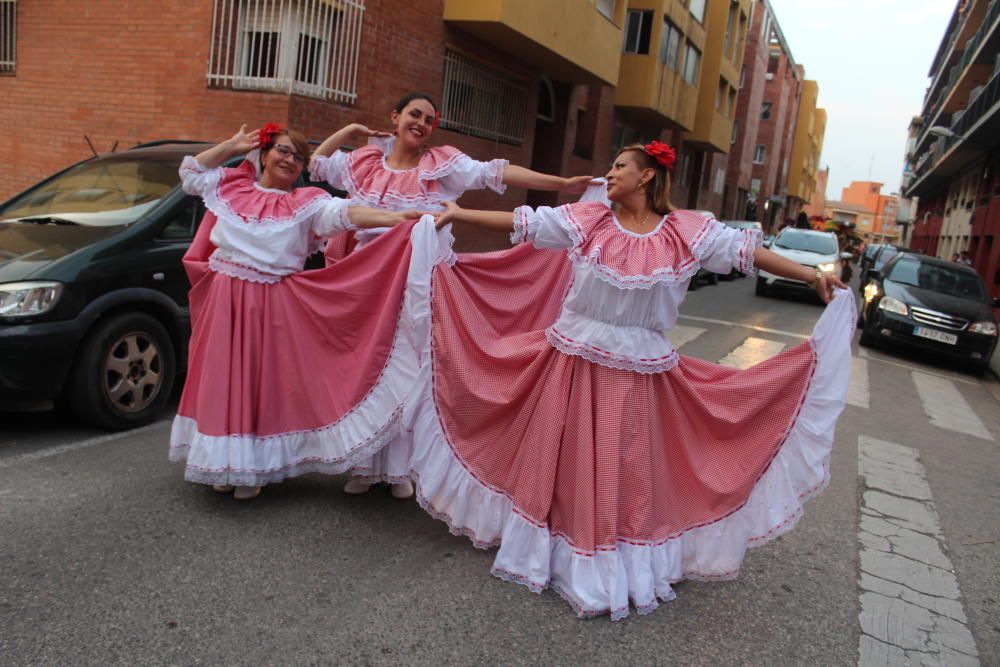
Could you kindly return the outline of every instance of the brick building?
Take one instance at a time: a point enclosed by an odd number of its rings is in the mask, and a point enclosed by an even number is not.
[[[394,100],[413,89],[431,93],[441,105],[442,121],[435,142],[451,144],[480,159],[502,157],[523,166],[558,174],[604,173],[610,157],[614,110],[612,85],[617,81],[625,2],[554,0],[543,3],[442,0],[141,0],[95,3],[82,0],[20,0],[8,20],[16,35],[16,52],[0,75],[0,110],[14,138],[0,147],[0,161],[18,166],[0,186],[3,198],[88,155],[164,138],[216,141],[230,136],[243,122],[253,127],[270,120],[285,123],[317,141],[351,121],[384,128]],[[510,188],[505,196],[470,192],[469,205],[511,208],[526,201],[527,193]],[[566,29],[555,33],[543,27],[556,24]]]

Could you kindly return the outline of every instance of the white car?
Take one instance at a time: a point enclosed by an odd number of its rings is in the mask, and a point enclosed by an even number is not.
[[[780,231],[769,248],[773,252],[801,265],[818,268],[825,272],[831,273],[839,278],[842,270],[842,259],[850,257],[850,253],[842,253],[834,233],[793,228],[789,227]],[[782,287],[811,290],[806,282],[780,277],[759,269],[755,291],[756,296],[767,296],[771,287]]]

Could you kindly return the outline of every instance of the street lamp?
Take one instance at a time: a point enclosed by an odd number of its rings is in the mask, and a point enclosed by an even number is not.
[[[950,128],[942,126],[933,126],[928,129],[926,133],[930,134],[948,139],[963,138],[955,134]]]

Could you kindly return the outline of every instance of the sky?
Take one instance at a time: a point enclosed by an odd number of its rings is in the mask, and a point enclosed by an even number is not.
[[[806,77],[819,83],[819,106],[828,110],[828,122],[820,165],[831,167],[826,199],[841,199],[841,190],[855,180],[884,182],[883,194],[899,191],[908,125],[912,117],[921,113],[924,94],[929,82],[929,68],[957,2],[953,0],[769,0],[797,64],[804,65]]]

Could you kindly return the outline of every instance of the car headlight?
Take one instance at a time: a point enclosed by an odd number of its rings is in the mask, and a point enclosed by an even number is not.
[[[906,316],[908,315],[908,308],[906,304],[899,300],[889,296],[885,296],[878,302],[878,308],[881,310]]]
[[[831,262],[832,263],[822,263],[817,265],[817,268],[821,271],[827,273],[833,273],[835,269],[835,264]]]
[[[976,322],[969,326],[968,331],[970,332],[994,336],[998,335],[998,330],[997,326],[994,322],[986,321],[982,321],[980,322]]]
[[[63,284],[58,282],[31,281],[25,282],[0,284],[0,317],[12,318],[17,317],[31,317],[47,312],[54,307],[63,291]]]
[[[870,303],[879,293],[879,288],[877,283],[873,282],[869,282],[865,287],[863,292],[866,303]]]

